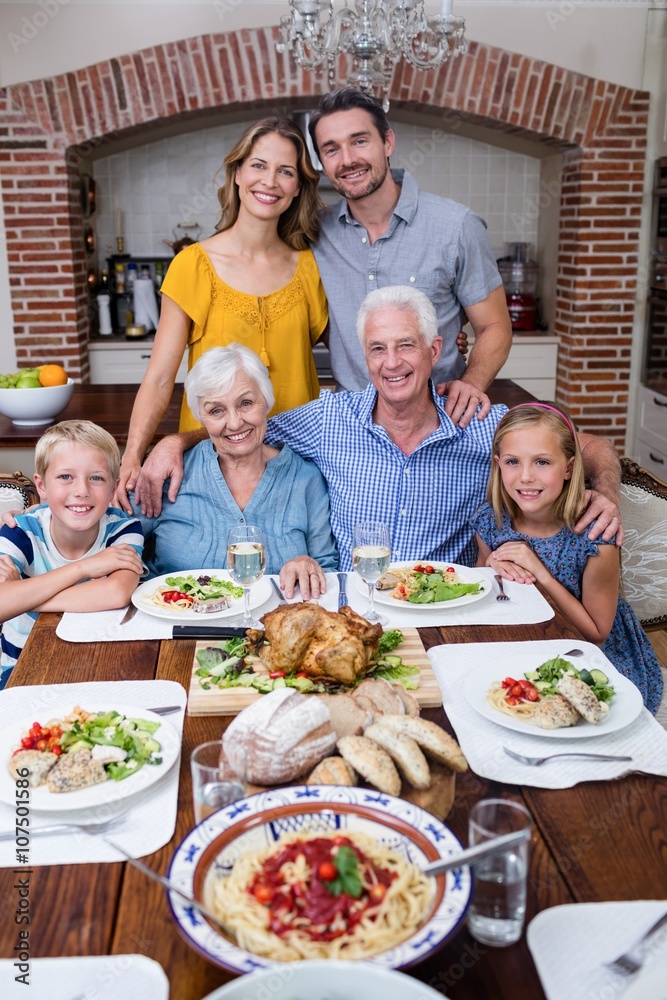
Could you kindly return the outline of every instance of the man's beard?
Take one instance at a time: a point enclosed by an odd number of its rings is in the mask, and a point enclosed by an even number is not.
[[[380,175],[373,173],[373,167],[365,189],[356,189],[352,192],[348,191],[345,185],[345,181],[337,178],[332,178],[331,182],[335,189],[349,201],[354,201],[362,199],[372,194],[381,187],[384,182],[389,171],[389,165],[387,161],[383,170]],[[360,164],[359,168],[363,169],[369,164]]]

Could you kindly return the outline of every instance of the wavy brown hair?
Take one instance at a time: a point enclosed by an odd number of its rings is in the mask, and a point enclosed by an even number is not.
[[[487,490],[487,500],[493,509],[497,527],[501,528],[503,511],[513,520],[519,512],[517,505],[509,496],[503,484],[500,466],[498,462],[502,440],[508,433],[542,425],[554,432],[558,439],[559,445],[568,462],[573,459],[572,474],[570,479],[564,482],[563,489],[554,506],[554,518],[562,521],[570,528],[574,527],[585,506],[585,491],[583,459],[576,431],[573,436],[567,422],[574,426],[565,408],[552,402],[544,401],[551,409],[543,409],[539,405],[521,404],[511,409],[501,420],[496,429],[492,446],[491,470]]]
[[[297,155],[297,169],[300,191],[291,204],[278,220],[278,236],[293,250],[305,250],[319,236],[319,212],[323,205],[318,193],[319,174],[313,168],[303,134],[297,124],[288,117],[270,116],[255,123],[246,129],[224,161],[225,179],[217,194],[221,209],[221,215],[216,227],[216,232],[222,232],[231,228],[237,220],[240,207],[238,188],[235,179],[236,171],[251,153],[257,140],[265,135],[276,134],[289,141],[294,145]]]

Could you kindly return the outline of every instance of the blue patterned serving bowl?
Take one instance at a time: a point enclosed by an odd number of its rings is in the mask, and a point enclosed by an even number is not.
[[[203,821],[188,834],[175,853],[167,876],[180,888],[204,903],[206,877],[228,873],[239,856],[274,844],[283,834],[303,831],[323,833],[355,831],[371,836],[418,866],[462,851],[461,843],[436,817],[407,801],[369,789],[332,786],[296,786],[275,789],[250,796],[220,810]],[[430,909],[422,925],[411,937],[392,948],[365,961],[387,968],[406,968],[424,960],[453,936],[463,925],[471,893],[471,872],[464,866],[434,879],[434,891]],[[282,964],[248,953],[175,894],[169,893],[169,902],[173,917],[186,940],[195,950],[217,965],[237,973],[271,968]]]

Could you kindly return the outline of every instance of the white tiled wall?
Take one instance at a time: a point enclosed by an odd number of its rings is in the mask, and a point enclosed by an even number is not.
[[[193,132],[150,143],[94,161],[93,171],[97,186],[97,213],[91,221],[95,227],[100,260],[115,250],[116,210],[121,209],[125,251],[137,256],[170,253],[161,240],[174,238],[172,230],[179,222],[198,221],[202,237],[211,235],[218,217],[218,205],[215,192],[223,177],[215,178],[224,158],[246,126],[239,122]],[[534,244],[537,237],[537,212],[533,210],[539,194],[540,160],[456,135],[448,135],[420,126],[398,122],[394,124],[398,144],[391,165],[408,167],[422,188],[469,205],[487,221],[491,246],[498,257],[504,253],[506,241],[519,240]]]

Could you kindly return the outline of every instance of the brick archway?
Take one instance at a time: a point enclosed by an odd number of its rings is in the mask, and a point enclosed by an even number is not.
[[[79,201],[79,159],[102,145],[136,134],[139,142],[149,129],[216,110],[251,111],[274,103],[304,105],[324,91],[326,85],[275,51],[275,27],[197,37],[132,53],[73,72],[0,90],[0,167],[17,356],[21,364],[48,359],[63,361],[75,377],[87,379],[88,311],[82,213]],[[402,64],[396,70],[390,94],[392,106],[426,112],[452,122],[461,120],[521,136],[563,152],[555,331],[561,338],[557,397],[571,408],[583,429],[606,433],[622,446],[624,437],[638,259],[637,254],[645,162],[648,95],[489,46],[471,43],[468,56],[451,60],[439,70],[424,74]],[[348,66],[341,60],[339,79],[346,79]]]

